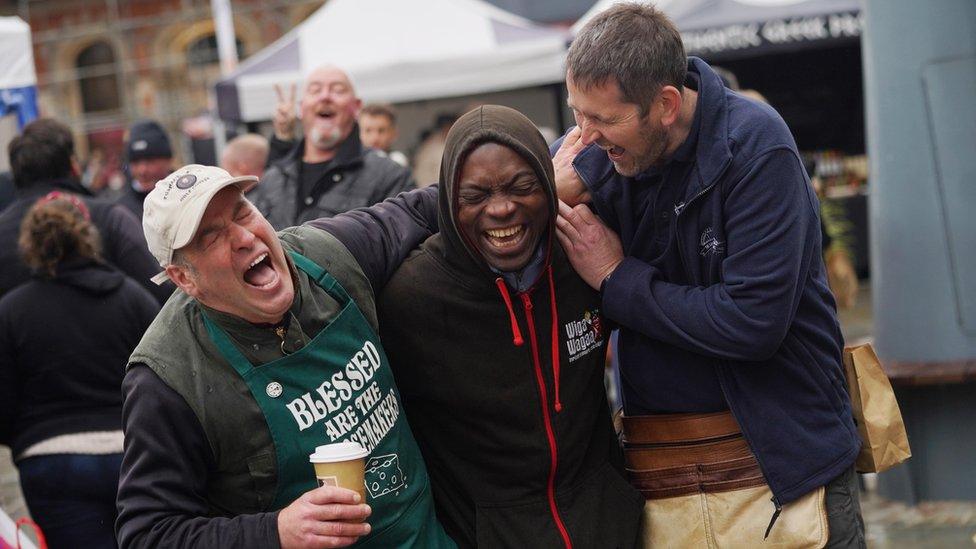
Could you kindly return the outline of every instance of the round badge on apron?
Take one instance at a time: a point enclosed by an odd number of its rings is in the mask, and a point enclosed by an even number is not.
[[[307,457],[320,445],[353,440],[371,452],[366,458],[365,487],[372,513],[369,520],[373,532],[358,545],[446,547],[454,546],[436,521],[423,460],[403,415],[389,362],[376,334],[354,301],[334,277],[311,260],[295,252],[289,252],[297,267],[340,304],[341,312],[303,347],[291,354],[257,367],[253,366],[236,347],[224,330],[204,314],[204,322],[211,338],[223,356],[246,383],[264,415],[271,433],[277,460],[277,491],[269,510],[281,509],[317,486],[314,470]]]

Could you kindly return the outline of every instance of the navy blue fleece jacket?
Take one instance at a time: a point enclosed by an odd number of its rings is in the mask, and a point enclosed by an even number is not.
[[[604,151],[593,145],[578,154],[573,166],[591,192],[594,209],[621,238],[626,257],[604,285],[602,300],[606,317],[620,324],[620,362],[625,412],[633,416],[658,410],[652,397],[670,377],[681,381],[685,367],[711,367],[727,404],[740,425],[778,502],[785,504],[830,481],[850,466],[860,448],[841,367],[842,339],[821,256],[818,205],[787,126],[773,109],[726,90],[718,76],[701,59],[689,58],[689,70],[699,77],[697,113],[701,122],[689,167],[664,166],[662,184],[683,187],[671,209],[670,236],[679,253],[681,280],[673,280],[652,263],[651,244],[655,236],[646,203],[635,199],[640,181],[617,174]]]

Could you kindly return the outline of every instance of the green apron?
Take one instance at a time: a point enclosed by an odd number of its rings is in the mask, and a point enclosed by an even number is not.
[[[305,346],[292,354],[257,367],[253,366],[234,345],[224,330],[204,315],[204,321],[211,338],[223,356],[243,379],[265,416],[275,447],[277,462],[277,489],[271,509],[281,509],[317,485],[313,467],[307,457],[320,445],[354,440],[371,452],[366,458],[365,487],[372,513],[368,520],[372,528],[371,535],[360,539],[359,547],[455,547],[436,519],[424,462],[401,409],[392,371],[378,338],[356,304],[335,278],[314,262],[295,252],[290,252],[295,264],[340,304],[341,312]]]

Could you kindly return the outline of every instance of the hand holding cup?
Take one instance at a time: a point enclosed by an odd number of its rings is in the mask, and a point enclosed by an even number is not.
[[[304,493],[290,505],[279,512],[277,523],[280,541],[282,549],[299,549],[333,547],[345,547],[355,543],[370,532],[371,528],[365,521],[372,511],[357,492],[339,487],[326,485]]]

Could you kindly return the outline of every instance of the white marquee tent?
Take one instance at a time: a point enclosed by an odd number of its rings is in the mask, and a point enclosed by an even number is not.
[[[326,5],[282,38],[247,60],[217,85],[219,116],[225,120],[248,122],[269,119],[276,104],[274,84],[288,85],[301,82],[304,75],[317,66],[329,63],[342,67],[351,75],[359,95],[366,100],[398,103],[520,88],[562,81],[567,36],[563,31],[538,25],[479,0],[330,0]]]
[[[16,114],[21,126],[37,117],[36,94],[36,78],[30,29],[26,22],[17,17],[0,17],[0,50],[3,54],[4,62],[0,64],[0,116]]]
[[[0,17],[0,49],[3,61],[0,65],[0,152],[0,172],[10,169],[6,152],[9,141],[18,133],[18,129],[37,117],[37,95],[36,78],[30,29],[27,23],[17,17]]]

